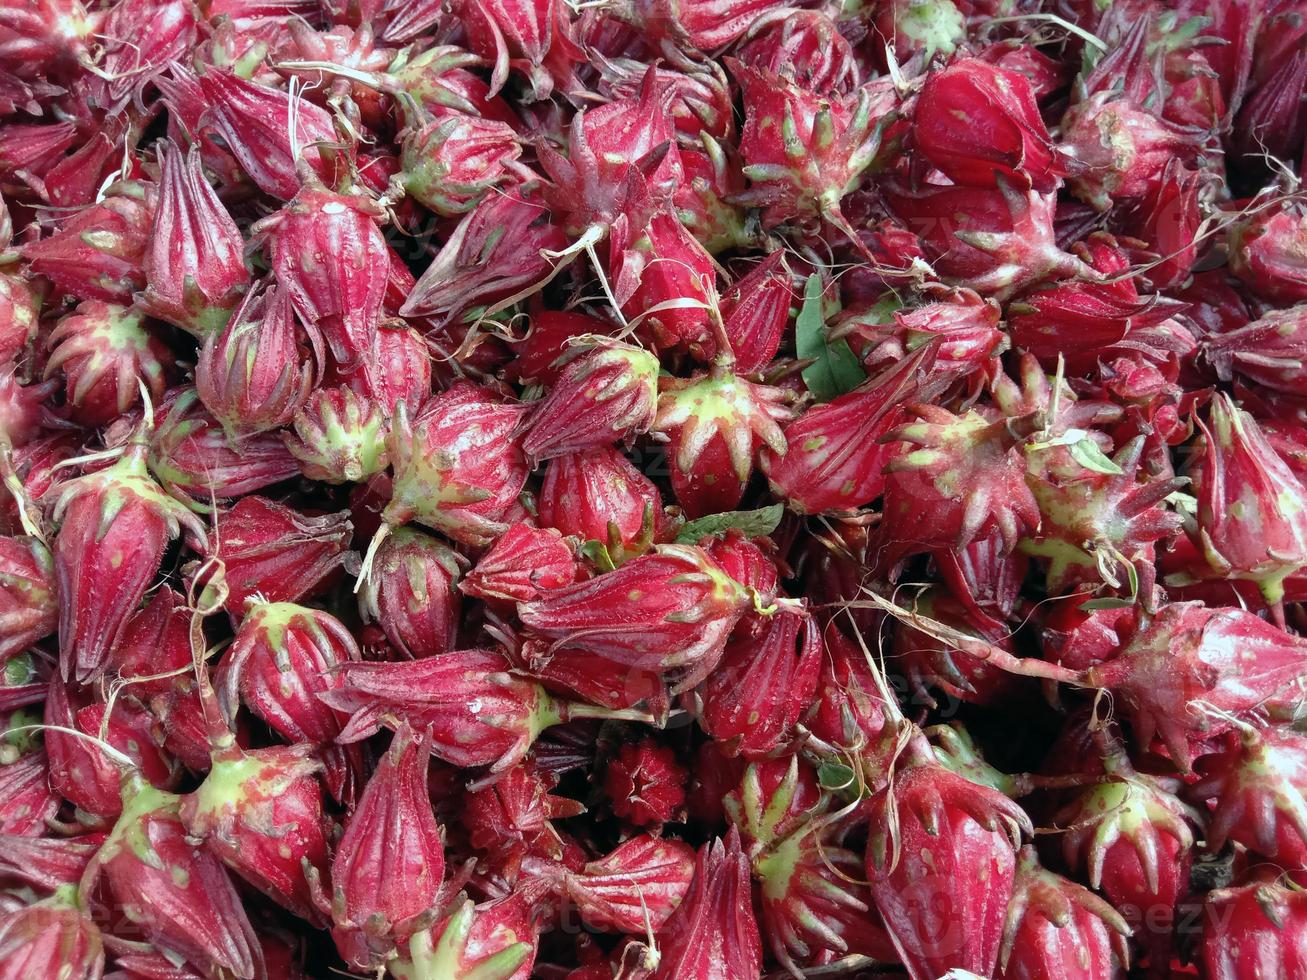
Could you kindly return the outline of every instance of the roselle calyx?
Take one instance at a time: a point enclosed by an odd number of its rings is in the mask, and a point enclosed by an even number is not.
[[[53,548],[55,574],[61,598],[60,619],[60,663],[63,676],[84,683],[99,676],[127,621],[158,572],[167,542],[183,533],[201,548],[208,547],[204,522],[162,490],[147,472],[145,433],[137,433],[125,447],[119,460],[107,468],[68,481],[55,492],[50,516],[60,524]],[[115,586],[106,592],[104,583],[112,581]]]

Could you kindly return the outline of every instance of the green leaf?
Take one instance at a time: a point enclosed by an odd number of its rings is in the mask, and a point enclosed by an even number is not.
[[[1080,610],[1086,612],[1125,608],[1129,608],[1135,604],[1134,600],[1120,597],[1100,597],[1085,602],[1079,605]]]
[[[721,536],[735,528],[750,538],[768,535],[778,526],[784,511],[782,505],[776,504],[761,509],[745,511],[732,511],[709,515],[687,523],[681,529],[676,540],[682,544],[693,544],[707,536]]]
[[[850,787],[854,781],[854,771],[849,767],[840,763],[824,762],[818,769],[819,784],[823,789],[837,791]]]
[[[822,296],[823,284],[820,275],[814,273],[808,277],[805,287],[803,304],[796,322],[796,349],[799,359],[812,361],[802,372],[803,379],[810,392],[820,401],[829,401],[853,389],[868,377],[859,360],[844,340],[829,342],[824,321]]]
[[[1088,438],[1083,438],[1069,445],[1068,449],[1073,458],[1081,465],[1087,469],[1097,473],[1108,475],[1123,475],[1124,471],[1101,451],[1093,440]]]
[[[591,539],[586,541],[580,548],[581,555],[588,559],[601,572],[613,571],[616,567],[606,545],[598,540]]]

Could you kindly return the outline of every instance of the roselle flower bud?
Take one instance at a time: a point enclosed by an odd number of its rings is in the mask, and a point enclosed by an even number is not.
[[[36,837],[48,832],[50,823],[55,817],[61,805],[61,798],[51,789],[49,781],[49,760],[43,748],[19,756],[16,761],[0,763],[0,833]]]
[[[884,488],[883,467],[893,450],[878,441],[904,418],[903,402],[917,398],[925,383],[924,375],[933,367],[938,341],[928,343],[885,373],[826,404],[812,407],[783,430],[787,446],[784,456],[764,449],[759,462],[774,491],[795,512],[805,514],[850,510],[874,500]]]
[[[366,621],[379,623],[392,647],[404,656],[415,659],[440,655],[454,648],[460,619],[461,595],[457,587],[467,560],[428,534],[407,528],[397,528],[374,553],[370,575],[365,579],[359,592],[360,611]]]
[[[884,441],[906,443],[886,465],[883,533],[895,558],[939,546],[961,549],[993,529],[998,531],[1008,552],[1016,547],[1024,533],[1040,526],[1040,509],[1025,480],[1027,464],[1015,445],[1010,420],[990,417],[973,410],[960,417],[938,406],[914,405],[915,419],[884,435]]]
[[[123,781],[121,814],[92,865],[91,880],[102,877],[118,908],[153,946],[188,961],[202,972],[222,973],[246,980],[264,975],[262,952],[237,891],[219,860],[208,851],[194,846],[178,814],[181,798],[148,786],[138,774],[128,774]]]
[[[425,739],[402,725],[368,782],[338,845],[331,865],[331,899],[332,933],[342,957],[355,969],[373,970],[383,964],[396,947],[404,944],[415,931],[426,928],[435,907],[444,872],[443,832],[437,823],[427,790],[428,745]]]
[[[312,920],[315,916],[305,866],[325,872],[328,852],[318,774],[322,764],[311,757],[312,745],[243,750],[227,737],[228,745],[214,750],[211,770],[197,789],[182,797],[179,814],[187,832],[245,881],[297,916]]]
[[[623,213],[614,220],[609,243],[608,273],[613,283],[613,292],[622,313],[630,320],[639,319],[638,333],[658,350],[683,349],[710,341],[706,308],[715,293],[716,270],[710,254],[670,210],[660,210],[645,221],[633,220]]]
[[[767,619],[760,636],[733,635],[718,667],[697,689],[693,696],[698,702],[695,712],[705,732],[731,750],[750,756],[764,754],[776,748],[811,704],[817,685],[822,653],[819,626],[808,616],[780,611]]]
[[[54,632],[58,624],[59,607],[52,557],[48,549],[41,541],[31,537],[0,537],[0,665]]]
[[[267,498],[252,495],[244,497],[220,516],[220,531],[213,555],[222,562],[224,582],[229,592],[224,607],[237,618],[244,612],[246,600],[256,596],[270,603],[296,602],[319,591],[331,573],[351,560],[350,544],[354,530],[346,512],[312,516]]]
[[[1307,968],[1307,892],[1282,880],[1274,868],[1268,873],[1258,873],[1235,886],[1211,891],[1206,895],[1201,918],[1203,931],[1197,959],[1205,977],[1215,980],[1234,980],[1253,975],[1268,964],[1281,976],[1290,977]]]
[[[610,711],[555,700],[537,683],[509,672],[511,666],[503,655],[486,649],[459,650],[415,661],[350,663],[339,670],[340,687],[322,696],[332,707],[354,714],[339,739],[344,743],[368,737],[383,726],[394,727],[398,721],[430,734],[432,755],[461,768],[489,766],[492,773],[505,771],[520,762],[543,729],[575,717],[608,717]]]
[[[525,409],[518,405],[501,402],[487,391],[465,381],[429,401],[411,420],[405,404],[399,403],[386,441],[394,472],[392,497],[381,516],[387,526],[400,526],[412,520],[443,533],[457,541],[474,546],[487,545],[508,527],[501,519],[524,486],[529,468],[516,435]],[[380,543],[374,535],[374,547]]]
[[[161,398],[165,387],[165,366],[174,358],[167,346],[154,336],[139,313],[127,307],[92,300],[80,303],[75,314],[64,316],[47,338],[52,350],[45,369],[47,379],[57,371],[63,372],[68,405],[75,420],[89,427],[103,426],[139,404],[142,382],[154,400]]]
[[[1291,395],[1301,391],[1307,380],[1307,304],[1283,310],[1272,310],[1241,328],[1209,335],[1204,342],[1208,357],[1224,381],[1237,376],[1264,387]]]
[[[410,196],[436,213],[450,218],[470,211],[489,193],[506,180],[510,167],[521,155],[520,139],[512,127],[502,122],[452,111],[415,127],[404,138],[401,160],[403,186]]]
[[[521,447],[534,464],[571,453],[609,446],[648,431],[653,422],[657,394],[659,366],[657,358],[641,348],[619,342],[608,342],[589,347],[577,344],[563,354],[565,366],[547,395],[533,407],[524,427]]]
[[[289,422],[307,397],[313,383],[313,373],[304,350],[298,342],[296,323],[288,290],[270,286],[264,291],[255,285],[236,308],[227,324],[209,335],[200,351],[195,371],[196,390],[202,402],[222,425],[231,442],[238,445],[242,437],[278,428]]]
[[[161,567],[165,545],[184,531],[201,548],[207,547],[204,522],[158,487],[145,468],[146,446],[134,437],[115,464],[64,483],[56,493],[49,515],[60,526],[53,546],[54,568],[60,596],[60,664],[63,677],[85,683],[99,677],[132,612],[137,608]],[[114,581],[113,590],[103,588],[104,581]]]
[[[615,816],[638,827],[657,827],[680,816],[685,800],[685,790],[688,774],[679,762],[673,749],[647,738],[639,742],[623,744],[615,757],[609,761],[605,770],[603,786]]]
[[[590,927],[609,929],[629,935],[644,935],[647,929],[660,930],[688,892],[696,863],[694,850],[682,841],[643,833],[630,838],[604,857],[586,864],[582,870],[563,874],[563,888],[569,900],[576,905],[584,922]]]
[[[288,93],[267,87],[245,79],[229,69],[212,67],[199,77],[199,83],[208,106],[205,119],[252,180],[265,193],[284,201],[293,199],[301,190],[298,161],[302,161],[321,180],[332,183],[334,163],[319,147],[338,145],[338,138],[330,113],[304,98],[291,99]],[[308,252],[316,261],[327,262],[329,255],[314,256],[315,249]]]
[[[586,651],[606,660],[659,673],[678,673],[677,687],[689,689],[716,667],[731,629],[751,602],[747,589],[728,577],[702,549],[693,546],[660,545],[650,554],[630,561],[593,579],[558,589],[535,601],[518,605],[519,616],[528,629],[560,646]]]
[[[654,976],[655,980],[709,976],[752,977],[760,974],[762,957],[760,938],[752,907],[749,862],[741,850],[738,830],[732,829],[724,841],[718,839],[702,846],[697,855],[694,874],[685,896],[657,934],[656,944],[662,955]]]
[[[973,57],[956,61],[940,71],[928,72],[913,115],[912,141],[925,157],[956,184],[983,187],[996,187],[995,174],[1009,178],[1019,186],[1027,185],[1044,194],[1053,191],[1067,170],[1041,119],[1030,82],[1025,76]],[[967,119],[967,125],[959,126],[959,119]]]
[[[739,375],[750,375],[760,371],[772,361],[783,337],[794,295],[791,277],[784,263],[784,252],[777,251],[757,264],[721,297],[719,305],[725,332],[730,341],[736,360],[735,369]]]
[[[457,586],[465,594],[490,601],[514,602],[529,602],[552,590],[572,583],[578,579],[578,565],[571,547],[559,532],[551,528],[536,528],[521,522],[512,525],[481,558]]]
[[[1023,833],[1032,834],[1030,819],[1015,803],[996,791],[974,783],[928,761],[895,774],[892,786],[878,792],[871,800],[866,868],[873,897],[895,946],[913,978],[937,977],[957,968],[986,976],[993,975],[999,954],[1006,911],[1013,889],[1016,861],[1014,853]]]
[[[586,808],[579,802],[549,793],[557,783],[557,777],[529,761],[525,761],[506,772],[492,784],[469,791],[463,799],[462,822],[475,849],[486,854],[494,871],[512,879],[518,876],[523,859],[530,855],[561,862],[564,856],[564,843],[551,821],[583,814]]]
[[[1210,775],[1195,787],[1195,797],[1217,800],[1204,838],[1210,850],[1219,851],[1230,839],[1257,855],[1284,867],[1303,867],[1307,849],[1307,740],[1291,730],[1270,728],[1258,731],[1250,728],[1241,732],[1238,743],[1231,749],[1205,758],[1199,766]]]
[[[174,765],[157,744],[153,716],[124,698],[114,703],[112,715],[106,703],[86,703],[85,699],[74,699],[74,692],[58,676],[51,678],[45,704],[44,723],[99,737],[136,765],[141,777],[158,787],[166,788],[174,782]],[[86,812],[102,817],[116,818],[123,802],[120,793],[121,771],[118,765],[90,739],[52,730],[45,733],[44,739],[50,763],[50,786],[58,793]]]
[[[655,540],[661,539],[666,521],[658,488],[616,448],[609,447],[560,457],[549,462],[537,500],[538,519],[540,524],[585,541],[597,541],[604,545],[611,560],[616,563],[646,552]]]
[[[1012,901],[1009,908],[999,960],[999,976],[1009,980],[1032,980],[1037,977],[1083,974],[1094,977],[1111,977],[1117,967],[1129,967],[1128,926],[1119,913],[1104,900],[1077,883],[1040,867],[1034,847],[1026,844],[1020,853]]]
[[[762,608],[772,605],[778,597],[780,572],[775,559],[776,550],[768,539],[762,539],[763,547],[737,529],[732,529],[720,536],[714,536],[700,541],[700,545],[721,567],[729,577],[757,594]],[[767,630],[772,617],[759,612],[756,608],[746,612],[734,631],[734,636],[741,639],[746,632],[756,637]]]
[[[753,19],[738,50],[737,56],[742,63],[758,69],[787,77],[800,87],[816,95],[847,94],[861,82],[861,69],[849,40],[843,36],[834,20],[822,11],[780,7],[768,11]]]
[[[550,276],[554,264],[541,252],[562,250],[568,243],[563,229],[552,222],[549,211],[536,194],[516,189],[487,196],[455,229],[416,284],[398,312],[403,317],[429,317],[436,328],[449,324],[478,306],[494,304],[543,284]]]
[[[83,909],[77,897],[75,885],[64,886],[52,897],[0,915],[0,976],[17,978],[47,976],[51,968],[57,966],[60,980],[97,980],[102,976],[105,958],[100,930]]]
[[[24,246],[21,251],[32,272],[47,277],[60,289],[80,299],[130,303],[133,293],[146,285],[144,263],[152,226],[154,206],[150,196],[133,187],[75,212],[54,234]]]
[[[1230,271],[1258,295],[1274,303],[1287,304],[1307,302],[1307,271],[1302,256],[1307,235],[1307,212],[1295,207],[1258,209],[1246,220],[1235,224],[1228,233]]]
[[[782,389],[755,384],[727,371],[719,369],[688,379],[670,379],[663,384],[653,429],[670,437],[671,482],[679,503],[690,518],[732,510],[740,501],[751,474],[757,452],[764,446],[779,457],[786,453],[787,443],[779,422],[793,419],[788,393]]]
[[[574,65],[585,61],[584,54],[573,39],[571,22],[559,0],[493,0],[483,3],[460,1],[454,8],[468,36],[468,48],[495,67],[491,77],[490,95],[498,93],[507,81],[510,67],[525,75],[531,90],[531,101],[547,100],[555,89],[568,95],[580,86],[574,76]]]
[[[746,175],[754,184],[746,196],[750,203],[764,207],[764,225],[770,227],[795,218],[821,216],[843,228],[848,228],[840,210],[840,199],[853,188],[881,150],[881,126],[895,99],[891,90],[863,87],[855,96],[824,98],[803,90],[788,79],[727,58],[727,63],[743,90],[746,124],[739,141]]]
[[[1113,92],[1101,92],[1072,107],[1063,119],[1062,137],[1067,153],[1081,165],[1069,180],[1069,187],[1075,195],[1100,211],[1109,210],[1115,202],[1139,201],[1149,194],[1169,161],[1176,158],[1192,160],[1196,149],[1195,137]]]
[[[274,277],[305,324],[322,331],[335,360],[345,369],[356,365],[373,350],[390,267],[389,251],[377,221],[379,209],[371,199],[355,194],[337,194],[317,181],[304,185],[284,208],[259,222],[253,230],[257,239],[266,242]]]
[[[1202,435],[1201,456],[1193,477],[1198,505],[1198,536],[1208,562],[1225,577],[1256,581],[1269,605],[1283,600],[1283,580],[1307,565],[1307,491],[1268,441],[1255,420],[1235,405],[1228,395],[1220,394],[1212,401],[1208,424],[1198,421]]]
[[[219,422],[207,411],[193,387],[177,390],[151,439],[148,460],[150,471],[171,494],[203,506],[215,499],[224,500],[242,496],[294,477],[300,472],[297,463],[277,433],[266,433],[245,437],[237,448],[232,446]]]
[[[219,329],[248,287],[250,276],[243,259],[244,242],[238,227],[202,173],[199,148],[194,144],[185,154],[167,141],[160,148],[161,173],[158,204],[144,264],[147,286],[139,301],[147,313],[172,323],[201,338]]]

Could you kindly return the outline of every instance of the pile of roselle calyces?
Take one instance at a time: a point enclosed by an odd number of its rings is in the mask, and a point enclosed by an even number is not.
[[[1307,13],[1298,0],[593,0],[1,0],[0,47],[0,980],[754,980],[765,977],[1302,980],[1307,968]]]

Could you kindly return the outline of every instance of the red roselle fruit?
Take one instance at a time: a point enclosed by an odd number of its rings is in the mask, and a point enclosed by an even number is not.
[[[794,299],[792,277],[785,264],[784,253],[778,251],[760,262],[722,294],[719,303],[725,333],[730,340],[737,374],[749,375],[759,371],[769,364],[779,348],[789,317],[790,307]]]
[[[1267,209],[1263,207],[1245,221],[1235,225],[1230,232],[1230,271],[1258,295],[1282,305],[1307,302],[1307,275],[1302,258],[1303,244],[1307,234],[1307,214],[1298,207]]]
[[[1237,376],[1286,394],[1300,392],[1307,375],[1307,307],[1296,306],[1285,310],[1273,310],[1241,327],[1209,335],[1204,344],[1208,356],[1223,381]]]
[[[75,314],[63,317],[47,339],[52,348],[45,370],[47,379],[61,370],[70,412],[77,421],[87,426],[103,426],[137,406],[141,400],[142,383],[152,399],[161,399],[166,383],[166,365],[173,359],[168,347],[154,335],[142,316],[131,308],[94,300],[79,305]]]
[[[1222,713],[1236,715],[1258,706],[1307,672],[1307,640],[1287,633],[1240,609],[1210,609],[1197,602],[1167,604],[1132,630],[1117,656],[1084,672],[1083,683],[1113,691],[1118,707],[1130,719],[1137,744],[1148,745],[1154,737],[1160,738],[1181,771],[1188,771],[1194,755],[1193,737],[1223,729]]]
[[[301,343],[289,291],[273,286],[263,290],[257,285],[247,293],[226,324],[209,334],[199,354],[195,370],[196,390],[202,402],[223,426],[230,442],[237,446],[243,437],[279,428],[289,422],[308,395],[313,382],[313,373]]]
[[[315,390],[310,394],[294,417],[294,433],[284,435],[287,448],[299,462],[301,471],[306,478],[336,484],[365,482],[385,469],[389,464],[386,448],[386,436],[389,426],[389,406],[342,386]]]
[[[256,239],[266,243],[273,275],[304,323],[320,330],[339,366],[350,368],[371,354],[376,337],[390,266],[388,248],[377,221],[379,210],[369,197],[334,192],[311,178],[282,210],[259,222],[253,230]]]
[[[333,937],[343,957],[354,969],[374,970],[417,931],[427,928],[434,915],[444,871],[443,833],[435,818],[427,788],[428,741],[402,725],[372,776],[347,823],[331,864],[331,896],[319,896],[333,923]]]
[[[759,461],[775,492],[796,512],[806,514],[851,510],[878,497],[883,489],[883,467],[891,452],[878,441],[903,419],[902,404],[921,392],[925,374],[933,364],[939,342],[928,343],[877,378],[828,403],[810,408],[784,430],[787,448],[783,455],[764,450]]]
[[[86,913],[73,885],[64,885],[50,897],[24,906],[0,916],[0,977],[13,978],[47,976],[52,965],[58,965],[60,980],[97,980],[102,976],[105,958],[100,930]]]
[[[1108,980],[1129,965],[1128,926],[1120,914],[1099,896],[1072,881],[1041,867],[1033,847],[1027,844],[1020,853],[1012,901],[1008,911],[997,975],[1005,980],[1031,980],[1067,976]]]
[[[511,603],[531,601],[550,591],[573,583],[578,577],[578,563],[568,542],[558,531],[551,528],[536,528],[524,523],[515,523],[457,584],[464,594],[491,601]]]
[[[644,935],[648,929],[659,931],[686,895],[696,864],[694,849],[678,840],[642,833],[632,837],[603,857],[587,864],[580,871],[563,873],[562,886],[569,900],[576,905],[584,921],[591,927],[611,929],[629,935]]]
[[[323,765],[311,756],[315,747],[306,743],[289,747],[280,746],[246,751],[237,746],[232,735],[224,733],[214,744],[211,769],[199,787],[182,798],[179,814],[188,833],[199,840],[230,869],[281,906],[302,918],[315,919],[305,869],[325,870],[328,850],[318,773]],[[216,701],[204,707],[217,712]]]
[[[354,531],[346,513],[311,515],[259,495],[245,496],[218,518],[220,532],[213,555],[222,561],[224,582],[228,591],[225,607],[234,616],[242,616],[247,600],[256,596],[269,603],[296,602],[317,592],[335,570],[347,564],[355,557],[348,549]]]
[[[1202,935],[1197,959],[1205,977],[1215,980],[1237,980],[1260,973],[1270,977],[1293,977],[1307,969],[1307,893],[1292,880],[1286,881],[1277,874],[1278,869],[1270,869],[1234,886],[1208,892],[1202,908]]]
[[[430,535],[409,528],[399,528],[390,535],[375,553],[370,573],[359,592],[360,609],[366,620],[377,622],[394,648],[405,656],[414,659],[439,655],[453,649],[460,619],[461,595],[458,587],[466,559]]]
[[[36,750],[22,755],[15,761],[0,766],[0,833],[30,837],[36,837],[48,832],[48,822],[54,819],[61,805],[61,799],[49,784],[49,761],[45,750]]]
[[[1027,77],[976,58],[958,60],[940,71],[929,73],[913,113],[912,142],[931,163],[957,184],[996,187],[995,173],[1027,184],[1042,193],[1053,191],[1066,168],[1042,121],[1031,85]],[[959,126],[959,119],[967,119],[967,125]]]
[[[1210,775],[1193,789],[1196,798],[1214,798],[1216,802],[1206,835],[1207,847],[1218,852],[1229,839],[1241,844],[1259,856],[1285,867],[1307,867],[1307,739],[1290,730],[1245,728],[1232,749],[1203,759],[1202,770]]]
[[[476,905],[469,899],[462,899],[447,919],[409,939],[404,955],[388,964],[386,968],[402,980],[433,980],[445,977],[484,977],[488,980],[528,980],[534,963],[544,901],[541,885],[537,882],[518,887],[503,897]]]
[[[201,338],[221,327],[248,286],[250,276],[243,260],[244,241],[232,218],[202,174],[199,149],[195,146],[185,153],[165,141],[160,150],[160,195],[144,266],[147,284],[139,299],[147,313],[174,324]]]
[[[537,500],[537,515],[540,524],[586,542],[598,542],[604,546],[610,562],[617,564],[646,552],[656,540],[662,540],[667,521],[658,487],[614,447],[606,447],[584,453],[570,454],[552,460],[547,464]]]
[[[557,782],[556,776],[528,760],[506,772],[493,783],[468,792],[463,801],[462,816],[472,847],[485,854],[494,870],[512,878],[517,877],[524,859],[530,856],[556,861],[564,859],[565,843],[552,820],[580,815],[586,810],[579,802],[550,794]]]
[[[149,196],[132,187],[78,211],[53,234],[24,246],[21,252],[35,274],[48,277],[59,289],[82,300],[98,300],[110,303],[130,303],[133,293],[145,286],[144,257],[150,234],[154,208]]]
[[[670,438],[671,481],[678,500],[690,518],[733,509],[740,502],[758,451],[764,446],[777,456],[785,456],[788,444],[779,422],[793,419],[788,393],[781,389],[752,383],[735,375],[723,361],[711,373],[684,380],[673,379],[663,383],[654,428]]]
[[[521,406],[500,401],[489,392],[464,381],[432,399],[411,418],[402,401],[397,407],[386,443],[394,470],[392,497],[382,514],[383,528],[374,537],[368,553],[373,555],[391,529],[414,520],[470,546],[488,545],[508,527],[502,518],[525,484],[528,466],[516,434],[524,412]]]
[[[1236,406],[1228,395],[1220,394],[1212,401],[1208,423],[1198,422],[1202,435],[1201,456],[1195,471],[1195,495],[1198,500],[1198,537],[1208,562],[1224,577],[1246,579],[1257,583],[1268,604],[1280,603],[1284,594],[1283,580],[1307,566],[1307,491],[1272,446],[1253,417]]]
[[[414,661],[346,663],[334,674],[340,686],[321,695],[323,702],[353,715],[339,737],[343,743],[367,738],[384,726],[406,723],[431,737],[431,754],[461,768],[489,766],[492,773],[501,772],[520,762],[543,729],[576,717],[648,718],[638,712],[616,711],[553,699],[540,684],[511,672],[511,664],[500,652],[472,648]]]
[[[702,846],[697,856],[694,875],[685,896],[657,934],[656,943],[662,957],[653,976],[659,980],[672,980],[683,977],[754,977],[760,974],[762,955],[759,933],[752,906],[749,861],[741,849],[739,832],[733,828],[724,841],[718,839]]]
[[[765,754],[778,747],[802,714],[810,707],[817,686],[822,652],[820,630],[815,620],[804,614],[781,611],[766,619],[759,634],[737,631],[729,641],[717,669],[690,695],[703,729],[729,751],[752,756]]]
[[[658,359],[639,347],[617,342],[600,342],[592,345],[578,343],[565,351],[555,366],[562,368],[548,395],[533,407],[525,425],[521,448],[534,464],[569,453],[602,448],[647,432],[653,423],[658,391]]]
[[[264,974],[262,952],[237,891],[219,860],[205,849],[194,847],[179,816],[181,798],[151,787],[137,774],[124,775],[122,812],[83,880],[83,891],[102,878],[120,910],[154,946],[192,963],[199,970],[251,980]]]
[[[679,816],[684,806],[687,772],[677,759],[674,750],[651,739],[644,739],[639,742],[624,744],[607,764],[603,784],[614,815],[638,827],[657,827]]]
[[[521,152],[520,138],[513,128],[504,122],[453,111],[412,125],[403,141],[401,158],[403,186],[410,196],[438,214],[449,217],[463,214],[471,210],[499,184],[505,181]]]
[[[914,980],[928,980],[956,968],[992,976],[1000,953],[1006,910],[1013,891],[1017,848],[1022,834],[1033,833],[1029,817],[1007,797],[955,774],[931,762],[924,761],[899,772],[889,787],[878,792],[871,800],[866,868],[873,896],[895,946]]]
[[[84,683],[99,676],[131,613],[136,609],[161,566],[165,545],[184,530],[199,548],[206,548],[206,534],[203,522],[159,487],[145,470],[146,447],[143,434],[134,435],[119,460],[108,467],[71,480],[56,491],[50,516],[60,524],[53,548],[55,573],[60,595],[60,663],[63,676]]]
[[[30,537],[0,537],[0,664],[20,654],[33,644],[54,632],[58,623],[59,606],[56,592],[53,560],[49,550],[41,541]]]
[[[649,555],[632,560],[589,581],[567,586],[517,608],[523,624],[540,638],[627,666],[678,675],[677,686],[684,689],[694,686],[717,665],[732,627],[752,601],[749,591],[729,577],[702,549],[693,546],[662,545]]]
[[[246,80],[227,68],[211,68],[199,76],[199,83],[208,106],[203,118],[258,187],[266,193],[286,202],[297,196],[301,187],[301,161],[324,182],[333,176],[333,160],[319,147],[336,145],[337,135],[331,117],[326,110],[302,98],[294,100],[285,92]]]

